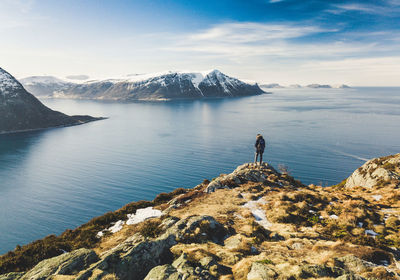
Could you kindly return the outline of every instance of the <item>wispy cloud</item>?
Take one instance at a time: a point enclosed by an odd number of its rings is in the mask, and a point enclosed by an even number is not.
[[[371,52],[376,48],[376,42],[364,43],[335,41],[331,42],[311,42],[308,40],[295,41],[292,39],[300,39],[310,35],[316,35],[329,32],[334,33],[339,31],[335,29],[326,29],[321,27],[296,24],[296,26],[290,23],[277,25],[271,24],[251,23],[247,23],[224,23],[199,32],[174,39],[175,43],[166,47],[170,50],[202,53],[212,55],[212,54],[222,56],[236,60],[245,57],[258,56],[262,56],[286,58],[299,58],[330,57],[352,55],[356,54],[360,55]]]
[[[333,4],[328,11],[332,13],[338,14],[346,12],[356,12],[368,14],[373,14],[385,16],[398,16],[397,12],[399,11],[400,0],[387,0],[380,5],[372,4],[351,3],[337,4]]]
[[[326,29],[314,26],[300,26],[292,24],[269,24],[246,22],[244,23],[226,23],[217,25],[206,30],[200,31],[199,33],[188,36],[188,39],[192,41],[209,41],[229,43],[246,43],[257,42],[265,40],[287,39],[303,37],[308,35],[325,32],[334,32],[338,29]]]

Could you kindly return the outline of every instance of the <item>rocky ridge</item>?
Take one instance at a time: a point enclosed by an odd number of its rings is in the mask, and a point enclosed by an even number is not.
[[[54,98],[89,99],[114,100],[125,101],[145,100],[150,101],[159,101],[177,99],[194,99],[216,97],[234,97],[255,95],[264,93],[257,84],[252,84],[246,83],[238,79],[228,76],[217,70],[202,72],[170,72],[140,75],[135,75],[130,77],[114,79],[88,81],[80,83],[67,81],[63,81],[54,77],[30,77],[20,80],[29,90],[38,96],[46,96]]]
[[[145,203],[131,214],[118,215],[119,220],[108,218],[109,223],[102,223],[101,229],[103,233],[89,249],[72,250],[55,257],[41,261],[26,272],[15,272],[1,275],[0,279],[154,279],[322,279],[400,279],[400,184],[394,176],[384,179],[389,183],[374,185],[359,183],[350,178],[335,186],[325,187],[303,184],[285,173],[280,173],[268,164],[261,165],[243,164],[229,174],[222,174],[211,181],[206,181],[192,189],[181,189],[169,194],[161,194],[152,202]],[[374,173],[379,167],[397,174],[400,167],[399,154],[366,162],[361,169],[366,171],[364,178],[372,175],[377,176],[385,172]],[[145,217],[144,212],[150,213],[145,221],[127,223],[133,214],[138,215],[141,208],[140,217]],[[123,225],[111,231],[116,224]]]
[[[76,125],[101,119],[88,116],[69,116],[59,112],[52,110],[44,105],[36,98],[28,92],[25,89],[14,77],[0,67],[0,134],[5,133],[24,131],[47,128],[52,127]]]

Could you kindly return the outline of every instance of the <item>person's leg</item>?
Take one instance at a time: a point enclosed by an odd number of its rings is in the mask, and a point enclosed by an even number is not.
[[[261,151],[260,156],[260,165],[262,165],[263,158],[263,154]]]
[[[255,152],[255,155],[254,162],[256,165],[258,157],[258,152]]]

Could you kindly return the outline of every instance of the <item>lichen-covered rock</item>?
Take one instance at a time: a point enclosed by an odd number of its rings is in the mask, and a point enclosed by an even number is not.
[[[115,273],[120,280],[131,279],[136,280],[143,279],[152,268],[161,264],[168,263],[171,257],[168,249],[176,243],[175,239],[173,235],[165,236],[152,240],[146,240],[136,235],[103,254],[100,261],[93,265],[87,270],[81,273],[77,279],[88,279],[91,277],[95,270],[101,270],[108,273]]]
[[[165,264],[167,265],[158,266],[154,267],[148,274],[144,279],[145,280],[180,280],[182,279],[182,275],[178,272],[176,268],[169,264]]]
[[[199,243],[207,241],[212,241],[217,243],[221,243],[225,236],[226,236],[227,232],[223,225],[217,222],[213,217],[209,216],[193,216],[183,219],[177,222],[171,227],[168,229],[164,235],[172,235],[176,238],[177,242],[186,243],[190,243],[192,242]]]
[[[324,265],[303,265],[305,266],[301,266],[302,274],[304,278],[311,277],[317,277],[315,278],[322,277],[337,277],[342,275],[346,273],[347,272],[343,269],[338,267],[331,267]]]
[[[363,260],[352,255],[348,255],[343,257],[334,259],[334,264],[339,267],[351,272],[357,274],[372,270],[372,268],[376,267],[377,265],[373,263]]]
[[[346,181],[345,187],[349,188],[359,186],[370,188],[379,185],[383,183],[389,183],[394,180],[399,181],[400,179],[400,174],[397,172],[400,167],[400,154],[396,154],[396,155],[373,159],[366,162],[366,163],[356,170],[353,173]]]
[[[211,181],[204,191],[210,193],[216,191],[217,189],[230,188],[236,187],[238,184],[242,184],[246,182],[263,182],[267,179],[269,175],[274,174],[278,174],[276,170],[270,165],[264,162],[262,165],[256,165],[252,163],[246,163],[236,168],[232,173],[227,175],[223,175]]]
[[[92,250],[82,248],[77,250],[54,257],[43,261],[38,264],[24,275],[21,279],[25,280],[37,280],[46,279],[52,275],[71,275],[77,272],[86,268],[91,264],[95,262],[99,259],[95,252]]]
[[[262,263],[256,262],[254,262],[251,267],[251,269],[247,276],[247,280],[266,280],[275,279],[278,275],[274,270],[267,265]]]

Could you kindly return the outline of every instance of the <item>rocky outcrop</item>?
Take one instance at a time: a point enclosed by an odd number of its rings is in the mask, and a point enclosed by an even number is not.
[[[49,279],[53,275],[73,275],[86,268],[91,264],[95,262],[99,259],[95,252],[93,250],[85,249],[81,249],[68,253],[63,254],[59,256],[42,261],[31,270],[24,275],[17,279],[26,280],[40,280]]]
[[[358,186],[369,188],[385,185],[393,183],[398,185],[400,182],[400,154],[396,154],[396,155],[374,159],[368,161],[354,172],[346,181],[345,187],[350,188]]]
[[[251,269],[247,276],[247,280],[270,280],[275,279],[278,275],[274,270],[267,265],[259,262],[254,262],[251,267]]]
[[[250,163],[246,163],[238,167],[230,174],[221,176],[211,181],[205,190],[205,192],[210,193],[223,188],[231,188],[247,182],[261,182],[266,181],[269,175],[278,175],[277,171],[270,165],[266,163],[259,165]]]
[[[44,105],[36,98],[24,89],[24,88],[14,77],[0,67],[0,134],[5,133],[22,131],[40,129],[52,127],[76,125],[102,119],[88,116],[69,116],[59,112],[50,109]]]

